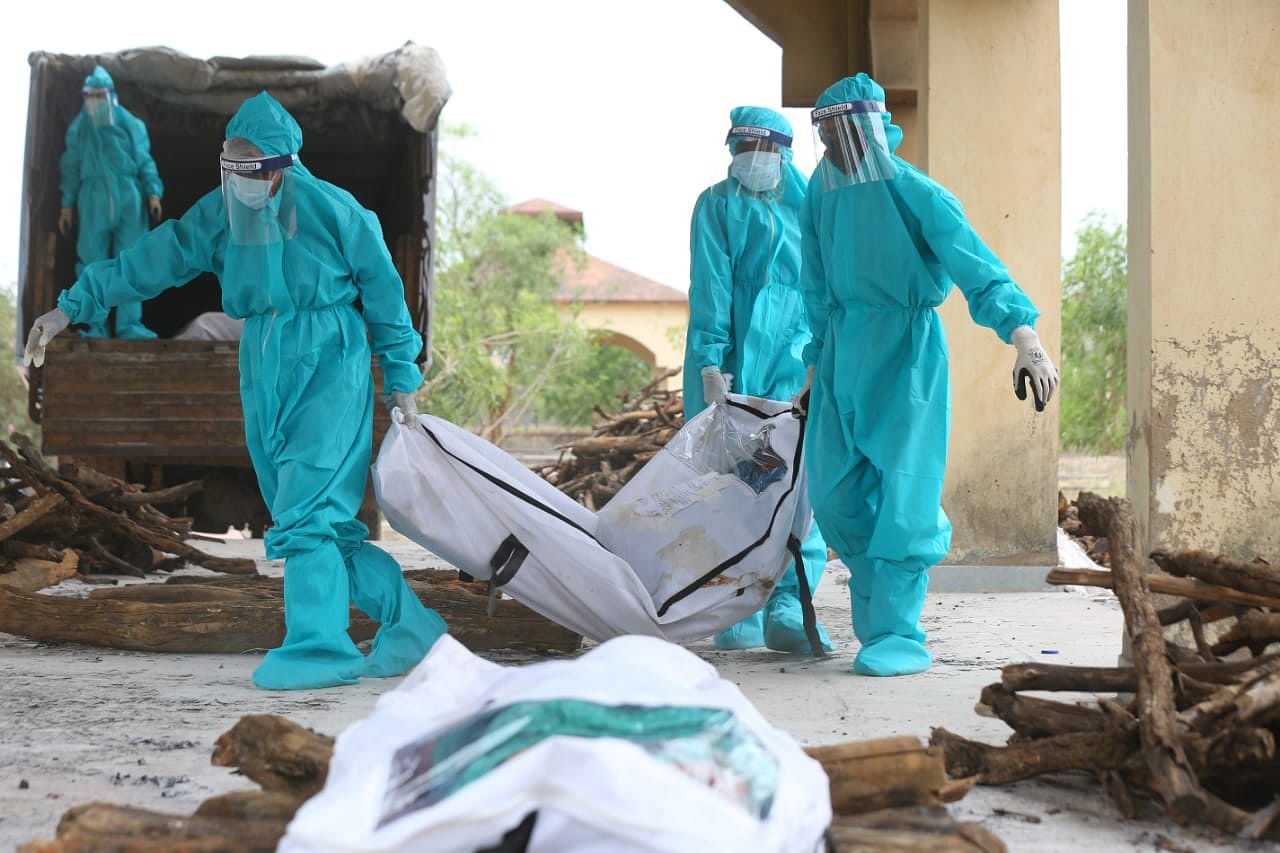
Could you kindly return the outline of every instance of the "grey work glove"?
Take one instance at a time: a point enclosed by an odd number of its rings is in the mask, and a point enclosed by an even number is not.
[[[1041,345],[1037,333],[1029,326],[1020,326],[1011,332],[1011,339],[1017,351],[1017,357],[1013,371],[1014,392],[1019,400],[1026,400],[1028,380],[1031,387],[1036,411],[1043,411],[1059,385],[1059,374]]]
[[[157,196],[149,196],[147,200],[147,205],[149,213],[153,222],[159,222],[162,217],[162,207],[160,198]]]
[[[415,397],[412,393],[394,391],[384,397],[384,401],[389,411],[399,408],[405,421],[411,421],[416,422],[418,414]]]
[[[73,209],[68,207],[60,208],[58,220],[58,230],[64,236],[68,236],[71,231],[73,223]]]
[[[717,366],[702,367],[701,374],[703,385],[703,399],[707,406],[726,402],[732,377],[722,373]]]
[[[809,400],[808,396],[811,390],[815,369],[812,365],[807,368],[805,381],[803,386],[798,393],[793,396],[791,400],[793,411],[801,415],[806,415]]]
[[[53,338],[70,325],[70,317],[58,307],[36,319],[30,331],[24,354],[24,365],[40,367],[44,364],[46,346]]]

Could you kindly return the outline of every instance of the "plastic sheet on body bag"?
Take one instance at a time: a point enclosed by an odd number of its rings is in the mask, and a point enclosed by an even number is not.
[[[740,429],[730,416],[726,405],[711,406],[708,418],[691,421],[687,428],[681,430],[665,449],[700,474],[734,474],[759,494],[787,473],[787,462],[773,450],[770,442],[773,425],[766,423],[754,431]]]
[[[378,827],[444,800],[469,784],[477,783],[512,757],[551,737],[612,738],[629,741],[653,758],[670,765],[758,819],[768,818],[778,780],[778,762],[751,731],[745,728],[730,711],[720,708],[616,706],[578,700],[562,699],[517,704],[472,715],[456,725],[401,746],[392,757],[387,788],[383,801]]]

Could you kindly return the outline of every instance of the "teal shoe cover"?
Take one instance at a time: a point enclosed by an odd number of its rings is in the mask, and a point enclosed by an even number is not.
[[[737,650],[758,648],[764,645],[763,613],[758,611],[729,628],[715,635],[713,641],[716,648],[722,650]]]
[[[361,674],[370,677],[394,677],[402,674],[418,664],[430,650],[438,638],[447,632],[446,623],[436,612],[424,606],[405,581],[399,565],[389,554],[368,542],[362,542],[351,554],[347,561],[350,579],[351,599],[356,606],[381,624]]]
[[[338,547],[331,539],[313,550],[291,555],[286,560],[284,590],[286,637],[281,646],[268,652],[263,661],[253,673],[253,683],[261,689],[276,690],[322,688],[356,683],[364,660],[348,634],[349,620],[349,585],[347,568]]]
[[[932,658],[924,645],[925,634],[919,623],[926,596],[928,579],[926,570],[906,568],[882,560],[854,562],[856,567],[850,567],[850,589],[854,628],[862,646],[855,660],[854,671],[859,674],[874,676],[895,676],[923,672],[931,666]]]
[[[764,643],[769,649],[786,653],[805,654],[812,653],[809,640],[805,631],[800,599],[792,595],[776,597],[766,608],[764,624]],[[819,623],[817,629],[823,653],[830,654],[835,649],[825,628]]]

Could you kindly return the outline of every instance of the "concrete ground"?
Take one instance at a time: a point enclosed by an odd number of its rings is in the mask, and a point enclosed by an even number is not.
[[[53,837],[60,816],[70,806],[96,800],[188,814],[207,797],[253,784],[209,763],[214,739],[246,713],[276,713],[332,735],[370,711],[377,697],[397,684],[397,678],[330,690],[271,693],[254,690],[249,679],[258,655],[164,655],[121,652],[77,646],[45,646],[0,633],[0,851],[32,839]],[[973,712],[982,686],[997,680],[1000,666],[1028,660],[1080,665],[1115,665],[1122,617],[1110,592],[1091,590],[988,594],[932,593],[924,618],[936,664],[928,673],[896,679],[859,678],[850,672],[856,645],[850,626],[844,572],[833,567],[818,592],[818,613],[840,650],[820,662],[765,651],[719,652],[707,641],[690,647],[741,688],[772,722],[806,745],[908,733],[926,740],[933,725],[996,744],[1008,735],[1002,722]],[[950,808],[960,818],[979,821],[1002,837],[1012,851],[1103,850],[1200,850],[1232,848],[1230,842],[1176,826],[1146,803],[1140,820],[1124,822],[1093,780],[1083,774],[976,791]],[[385,542],[407,569],[441,565],[440,561],[403,539]],[[279,565],[263,560],[260,541],[210,546],[210,551],[256,555],[265,571],[279,573]],[[83,595],[84,585],[68,581],[57,592]],[[530,659],[498,654],[504,664]]]

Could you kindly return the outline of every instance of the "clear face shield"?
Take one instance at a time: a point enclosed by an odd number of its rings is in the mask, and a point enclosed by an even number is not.
[[[113,90],[102,88],[87,88],[83,90],[85,111],[93,125],[100,127],[110,126],[114,123],[115,113],[113,108],[115,101],[115,96]]]
[[[893,179],[896,171],[886,138],[883,120],[884,104],[877,101],[852,101],[814,109],[811,114],[816,152],[820,165],[820,189],[825,192],[844,187]]]
[[[221,157],[222,190],[230,227],[231,243],[238,245],[268,245],[282,242],[292,236],[296,227],[290,177],[296,155],[282,155],[248,159]]]
[[[732,127],[725,141],[733,154],[729,171],[731,192],[754,196],[769,195],[779,190],[782,185],[783,149],[791,148],[792,138],[780,132],[763,127],[748,125]]]

